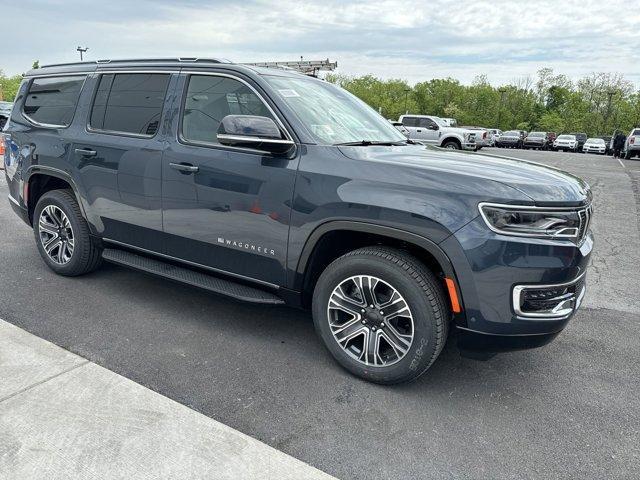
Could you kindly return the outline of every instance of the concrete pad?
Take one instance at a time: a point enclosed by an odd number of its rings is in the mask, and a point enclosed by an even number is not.
[[[21,389],[0,399],[0,477],[14,479],[134,478],[229,479],[326,479],[333,478],[287,455],[108,370],[87,361],[17,328],[0,321],[2,373],[12,379],[10,387],[2,390]]]
[[[47,380],[87,362],[88,361],[63,349],[51,343],[42,340],[4,321],[0,321],[0,401],[21,391],[26,388]]]

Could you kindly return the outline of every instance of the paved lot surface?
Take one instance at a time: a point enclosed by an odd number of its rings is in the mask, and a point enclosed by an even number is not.
[[[181,479],[252,480],[329,480],[333,478],[285,454],[72,353],[12,325],[0,320],[0,367],[3,382],[0,386],[0,468],[0,477],[13,480],[30,479],[64,480],[89,478],[110,479],[134,478],[138,479],[177,478]]]
[[[0,280],[0,317],[325,471],[344,479],[387,478],[471,479],[480,478],[638,478],[640,474],[640,335],[640,310],[638,300],[640,280],[640,162],[569,153],[492,150],[557,166],[587,178],[594,188],[596,204],[595,230],[597,241],[585,304],[564,333],[553,344],[535,351],[508,353],[483,363],[462,358],[450,343],[429,373],[413,384],[389,388],[369,384],[347,375],[331,359],[315,337],[309,314],[290,309],[249,306],[110,265],[88,276],[74,279],[57,277],[44,266],[37,253],[31,232],[12,214],[7,203],[0,201]],[[6,195],[6,187],[0,186],[0,196]]]

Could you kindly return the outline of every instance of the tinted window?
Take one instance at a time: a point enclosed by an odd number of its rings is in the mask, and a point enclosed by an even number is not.
[[[402,122],[405,126],[410,127],[418,127],[419,123],[419,119],[416,117],[403,117]]]
[[[71,122],[75,111],[75,107],[84,81],[85,76],[72,76],[66,77],[37,78],[32,81],[24,105],[24,113],[31,119],[38,123],[62,126],[68,126]]]
[[[90,120],[90,126],[94,129],[144,135],[155,135],[158,129],[162,108],[169,79],[169,74],[106,74],[101,76],[99,85],[95,97]]]
[[[428,118],[420,118],[419,121],[419,126],[424,128],[428,128],[431,126],[437,126],[437,124],[432,120]]]
[[[217,133],[220,122],[226,115],[253,115],[273,118],[269,110],[260,99],[250,88],[240,81],[228,77],[195,75],[190,77],[186,95],[182,123],[182,135],[185,139],[199,142],[218,143]]]

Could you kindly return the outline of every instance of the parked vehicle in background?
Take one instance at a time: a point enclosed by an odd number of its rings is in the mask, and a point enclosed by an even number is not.
[[[458,123],[456,119],[454,118],[440,117],[442,120],[447,126],[454,127],[458,127]]]
[[[549,146],[548,137],[546,132],[530,132],[524,140],[523,144],[523,148],[527,149],[529,148],[542,150],[546,150]]]
[[[490,129],[488,130],[490,137],[490,146],[495,146],[496,141],[500,136],[502,134],[502,130],[498,129]]]
[[[433,145],[450,149],[457,149],[476,150],[478,146],[476,140],[479,132],[466,129],[447,126],[449,125],[439,117],[427,115],[415,115],[407,114],[400,117],[398,121],[404,125],[410,133],[408,138],[418,140]]]
[[[210,59],[162,59],[78,63],[34,69],[26,73],[19,88],[18,102],[4,131],[4,161],[9,205],[33,231],[35,245],[48,268],[62,276],[79,276],[97,269],[104,260],[245,301],[266,305],[290,305],[311,310],[316,331],[335,360],[356,376],[388,385],[415,379],[431,366],[443,349],[451,328],[462,350],[500,351],[545,346],[565,328],[584,297],[593,239],[590,229],[592,194],[589,184],[570,174],[531,163],[414,145],[369,106],[338,86],[294,72],[246,66]],[[438,123],[434,132],[449,135],[448,128]],[[45,277],[42,288],[55,288]],[[234,368],[232,359],[221,368]],[[16,288],[5,281],[2,288]]]
[[[9,102],[0,101],[0,129],[1,131],[9,118],[11,114],[12,106],[13,108],[13,103]]]
[[[554,132],[547,132],[547,135],[549,148],[551,148],[553,144],[557,137],[557,134]]]
[[[578,143],[577,147],[577,151],[582,152],[582,148],[588,138],[586,133],[572,133],[570,134],[575,136]]]
[[[630,159],[635,156],[640,156],[640,127],[632,130],[628,136],[626,140],[623,152],[624,159]]]
[[[604,137],[600,137],[605,143],[605,154],[608,155],[612,154],[613,141],[613,137],[611,136],[602,136]]]
[[[477,132],[476,137],[476,151],[480,150],[481,148],[491,146],[490,141],[490,135],[488,130],[484,128],[475,126],[463,126],[462,128],[468,130]]]
[[[607,149],[605,141],[601,138],[588,138],[582,147],[582,151],[585,153],[595,153],[604,155]]]
[[[575,135],[571,134],[564,134],[558,136],[553,145],[554,150],[570,151],[574,152],[578,152],[578,141]]]
[[[522,148],[523,143],[523,139],[521,135],[520,131],[515,130],[511,130],[502,133],[495,143],[496,146],[502,148]]]

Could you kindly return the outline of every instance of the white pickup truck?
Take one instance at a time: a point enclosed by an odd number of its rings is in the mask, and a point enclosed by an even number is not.
[[[484,146],[483,137],[483,131],[486,136],[486,131],[480,130],[473,130],[448,126],[448,122],[437,116],[425,115],[414,115],[408,114],[400,116],[399,120],[409,132],[409,138],[445,148],[456,149],[477,150]]]

